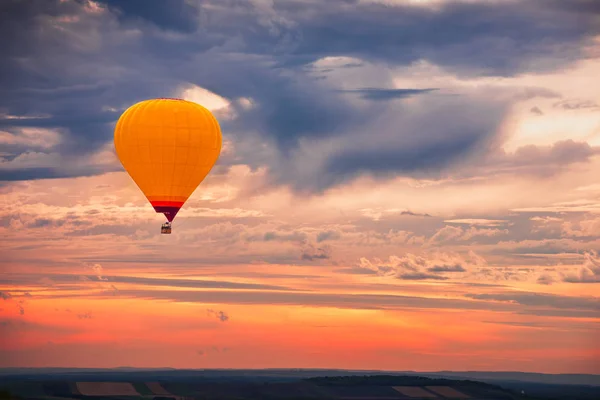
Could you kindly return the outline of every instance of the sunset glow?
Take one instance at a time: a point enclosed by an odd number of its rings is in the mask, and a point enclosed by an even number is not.
[[[2,61],[0,108],[0,237],[0,367],[342,368],[346,369],[524,371],[555,373],[600,373],[600,26],[596,14],[530,1],[292,1],[249,1],[231,8],[218,1],[182,1],[179,9],[156,5],[142,11],[99,1],[14,2],[1,8],[13,15],[14,43]],[[116,158],[112,136],[116,120],[131,104],[154,97],[180,97],[211,109],[222,128],[223,146],[218,163],[177,214],[171,235],[159,234],[165,216],[157,214]]]

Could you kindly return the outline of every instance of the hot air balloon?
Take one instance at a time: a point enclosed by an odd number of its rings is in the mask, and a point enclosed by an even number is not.
[[[199,104],[181,99],[160,98],[142,101],[131,106],[120,116],[114,131],[114,142],[117,155],[124,168],[144,194],[157,213],[163,213],[168,221],[162,225],[161,233],[171,234],[171,223],[183,205],[212,169],[220,154],[222,142],[222,136],[218,122],[211,112]]]

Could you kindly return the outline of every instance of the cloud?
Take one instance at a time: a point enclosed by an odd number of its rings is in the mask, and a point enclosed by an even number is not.
[[[566,282],[573,283],[600,283],[600,260],[596,251],[589,252],[584,252],[584,263],[580,268],[578,274],[568,274],[562,279]]]
[[[517,303],[521,305],[545,308],[562,309],[568,310],[568,309],[588,311],[592,312],[592,315],[600,316],[600,299],[593,297],[585,297],[565,296],[541,293],[519,292],[511,293],[495,293],[473,294],[466,294],[465,296],[471,298],[481,300],[489,300],[501,302]]]
[[[60,131],[53,129],[27,128],[22,128],[11,131],[13,132],[4,131],[0,131],[0,142],[4,148],[3,152],[9,154],[13,152],[22,153],[26,151],[42,151],[50,149],[59,144],[61,135]]]
[[[413,273],[404,273],[400,275],[399,276],[400,279],[409,280],[445,280],[449,279],[448,277],[435,274],[431,274],[420,272],[417,272]]]
[[[489,251],[493,253],[505,255],[510,254],[515,255],[528,255],[554,256],[559,257],[565,255],[569,258],[569,254],[588,248],[589,244],[583,243],[567,238],[560,239],[527,239],[519,241],[515,240],[503,241],[496,243],[494,248]]]
[[[323,231],[318,233],[316,241],[318,242],[316,243],[320,243],[324,241],[335,240],[337,240],[341,238],[341,236],[340,232],[332,230],[326,230],[328,231]]]
[[[592,101],[588,100],[565,99],[567,100],[562,100],[553,104],[553,106],[567,110],[595,109],[600,109],[600,105]]]
[[[85,176],[122,170],[117,161],[101,148],[110,143],[113,125],[121,112],[129,105],[144,98],[170,96],[189,86],[215,94],[227,104],[228,116],[221,123],[227,140],[235,143],[235,154],[224,156],[215,171],[239,163],[268,169],[268,184],[288,185],[299,191],[319,192],[366,174],[382,178],[400,175],[441,179],[455,166],[466,163],[475,155],[495,150],[499,127],[510,104],[498,90],[472,88],[460,93],[394,85],[394,68],[426,61],[458,76],[479,75],[513,75],[562,67],[567,60],[579,60],[598,31],[592,15],[545,2],[542,13],[539,2],[515,3],[442,3],[434,9],[400,4],[357,3],[351,5],[345,1],[311,2],[311,11],[299,11],[300,2],[272,5],[260,2],[235,2],[235,8],[214,0],[198,4],[182,1],[156,2],[145,8],[109,0],[98,2],[49,1],[43,8],[34,2],[10,2],[2,7],[5,22],[0,37],[17,39],[2,43],[7,55],[0,64],[2,125],[10,135],[20,135],[19,129],[49,129],[60,135],[42,149],[34,147],[11,148],[0,174],[0,179],[11,180]],[[363,90],[335,84],[329,77],[343,71],[360,74],[378,65],[382,73],[365,76]],[[333,56],[351,59],[333,67],[331,75],[317,75],[313,63]],[[395,102],[359,102],[350,92],[373,99],[395,98]],[[90,164],[90,154],[96,154],[97,160]],[[42,79],[35,71],[44,70]],[[371,132],[367,141],[363,132]]]
[[[97,279],[100,281],[104,281],[108,280],[107,278],[103,277],[103,269],[102,265],[96,263],[94,264],[88,263],[84,263],[85,267],[90,269],[93,270],[96,275]]]
[[[540,173],[547,174],[552,173],[558,168],[575,163],[579,163],[588,162],[591,157],[600,153],[600,148],[591,146],[585,142],[576,142],[570,139],[557,142],[549,146],[544,146],[528,145],[520,147],[513,153],[504,155],[503,159],[492,160],[491,164],[502,171],[508,168],[515,170],[519,170],[531,173]]]
[[[405,98],[416,95],[428,93],[439,89],[392,89],[370,88],[362,88],[364,89],[343,90],[342,92],[354,93],[358,94],[363,98],[369,100],[375,100],[377,101],[399,99]]]
[[[465,218],[461,219],[456,219],[444,220],[445,223],[462,224],[482,226],[498,226],[506,224],[509,221],[505,220],[498,220],[470,218]]]
[[[14,334],[17,335],[21,335],[34,332],[39,332],[45,335],[52,334],[67,334],[80,333],[82,328],[71,326],[61,326],[57,324],[51,324],[44,322],[38,322],[12,318],[0,318],[0,325],[2,328],[3,332],[11,336]]]
[[[583,239],[590,238],[597,238],[600,231],[600,219],[595,216],[588,217],[587,215],[583,218],[578,220],[574,219],[570,220],[561,220],[560,222],[561,234],[565,237],[574,237]]]
[[[220,353],[225,353],[231,350],[227,347],[219,347],[214,345],[212,346],[207,347],[204,349],[200,349],[195,352],[200,356],[207,356],[211,354]]]
[[[258,239],[267,242],[271,241],[292,242],[304,243],[307,238],[306,234],[299,232],[294,232],[287,234],[283,234],[271,231],[263,233],[265,235],[255,236],[251,236],[246,239],[249,241],[254,241]]]
[[[553,276],[548,274],[543,274],[539,276],[537,280],[537,283],[545,285],[550,285],[555,282],[555,280]]]
[[[541,110],[536,106],[537,107],[533,107],[530,111],[532,114],[539,115],[544,115],[543,111]]]
[[[380,294],[349,294],[341,293],[240,291],[233,295],[229,292],[211,290],[205,291],[175,290],[122,290],[122,297],[169,300],[181,302],[251,305],[292,305],[349,309],[448,309],[498,311],[518,313],[530,313],[536,315],[546,315],[543,313],[553,313],[553,315],[577,318],[598,318],[598,300],[593,298],[583,298],[554,295],[524,294],[520,298],[518,294],[506,296],[502,294],[467,295],[469,300],[454,298],[441,298]],[[516,297],[521,301],[513,301]]]
[[[465,229],[459,226],[446,225],[435,233],[429,240],[429,244],[440,244],[450,242],[470,241],[477,238],[489,238],[499,236],[505,236],[509,234],[508,229],[483,228],[479,228],[472,226],[467,229]]]
[[[323,260],[329,260],[332,256],[332,250],[331,246],[327,245],[316,246],[310,243],[308,243],[301,248],[301,252],[300,259],[308,261]]]
[[[245,324],[244,338],[231,330],[233,342],[257,334],[252,321],[229,318],[258,307],[268,323],[282,309],[339,308],[335,318],[373,312],[372,322],[388,330],[388,319],[425,309],[435,312],[477,310],[463,323],[474,328],[481,315],[513,315],[514,319],[597,318],[598,308],[593,292],[599,263],[594,252],[585,259],[583,253],[600,249],[598,218],[600,190],[592,185],[598,174],[600,142],[596,136],[598,92],[590,78],[598,67],[595,16],[554,2],[442,2],[418,7],[405,4],[302,0],[281,2],[233,0],[151,4],[144,10],[115,2],[50,1],[46,3],[10,2],[1,5],[0,43],[6,51],[0,63],[0,180],[0,192],[7,200],[0,217],[10,274],[0,279],[0,285],[13,296],[4,306],[17,319],[24,305],[32,319],[45,303],[64,310],[66,301],[74,312],[54,315],[90,331],[112,315],[108,310],[118,299],[132,299],[136,319],[162,313],[161,304],[200,310],[200,316],[171,325],[184,331],[182,354],[217,355],[203,335]],[[112,130],[119,113],[137,100],[165,96],[185,97],[206,105],[219,117],[225,144],[217,166],[186,204],[172,236],[159,236],[157,216],[113,155]],[[501,336],[519,329],[483,326],[486,344]],[[560,292],[571,284],[579,292],[568,296],[524,292],[530,287]],[[49,181],[32,179],[95,174],[99,176]],[[98,303],[92,315],[76,304]],[[326,314],[309,311],[312,320]],[[568,350],[579,348],[574,336]]]
[[[299,13],[300,25],[306,29],[301,43],[294,53],[300,55],[325,54],[334,50],[336,54],[358,57],[368,57],[375,60],[407,64],[421,58],[427,58],[437,63],[493,74],[508,74],[530,68],[550,68],[549,61],[563,53],[565,44],[574,42],[583,43],[592,39],[599,28],[593,23],[593,14],[582,11],[567,12],[560,2],[443,2],[433,9],[402,4],[350,3],[339,1],[313,4],[318,8],[312,13]],[[434,26],[446,33],[442,37],[430,28]],[[400,35],[405,38],[401,43],[393,39]],[[573,52],[573,56],[577,58],[578,52]],[[544,4],[544,13],[540,8]]]
[[[386,232],[382,226],[381,229],[362,230],[357,227],[357,231],[344,233],[345,240],[344,245],[378,248],[385,246],[402,246],[406,245],[413,246],[419,246],[425,242],[425,237],[416,234],[412,232],[401,230],[390,229]],[[394,225],[392,222],[390,225]]]
[[[410,253],[400,257],[391,255],[387,261],[376,259],[372,261],[362,256],[357,267],[372,271],[379,275],[396,277],[400,279],[411,280],[447,280],[451,278],[442,274],[445,273],[462,273],[474,268],[484,267],[486,263],[484,259],[472,251],[465,256],[458,254],[436,252],[421,256]]]
[[[515,208],[510,211],[519,212],[529,212],[552,213],[579,213],[584,212],[595,213],[600,212],[600,204],[597,200],[593,199],[580,198],[574,201],[559,202],[548,205],[536,207],[531,207]]]
[[[135,0],[124,2],[116,0],[95,0],[100,4],[106,4],[111,10],[115,10],[120,19],[125,21],[130,20],[143,20],[151,23],[162,29],[171,30],[183,33],[193,33],[198,27],[199,22],[200,10],[197,6],[191,2],[184,0],[154,0],[150,4],[143,0]]]
[[[80,313],[76,314],[77,318],[80,319],[93,319],[92,314],[89,310],[88,312]]]
[[[4,300],[5,301],[10,301],[15,305],[18,310],[20,315],[24,315],[25,314],[25,310],[23,304],[24,304],[24,300],[17,300],[14,295],[8,292],[2,291],[0,291],[0,298]],[[25,297],[31,297],[31,295],[28,292],[23,295]]]
[[[442,265],[431,267],[427,269],[430,272],[438,273],[441,272],[464,272],[466,271],[464,267],[458,264],[454,264],[456,265]]]
[[[419,213],[413,212],[409,210],[393,209],[389,209],[375,208],[377,209],[369,208],[366,208],[359,210],[362,214],[378,222],[383,216],[389,217],[393,215],[407,216],[426,217],[431,217],[431,215],[424,213]]]
[[[570,332],[574,331],[593,332],[599,328],[597,323],[590,323],[588,322],[579,324],[572,321],[550,320],[552,321],[481,321],[485,323],[505,325],[519,327],[549,330],[555,330],[563,332],[570,331]]]
[[[211,309],[207,309],[207,313],[209,316],[213,316],[217,318],[219,321],[223,322],[227,322],[229,319],[229,315],[227,314],[223,311],[218,311]]]
[[[399,175],[421,178],[439,179],[445,176],[452,170],[465,165],[476,154],[485,154],[493,149],[496,130],[500,123],[506,106],[488,97],[485,101],[477,100],[478,95],[465,95],[459,97],[439,99],[432,98],[421,100],[414,106],[404,110],[386,109],[383,114],[372,127],[376,134],[370,135],[368,141],[356,135],[349,135],[343,140],[339,140],[335,148],[324,161],[320,171],[315,171],[317,189],[322,189],[347,182],[363,174],[383,179]],[[468,121],[453,116],[464,114],[474,107],[478,109]],[[304,182],[298,182],[295,186],[300,189],[299,184]]]
[[[145,286],[171,287],[204,289],[213,288],[236,289],[273,290],[295,290],[292,288],[286,288],[285,286],[256,283],[233,282],[218,280],[206,280],[175,278],[160,278],[136,276],[115,275],[103,276],[102,281],[96,276],[90,275],[82,277],[74,274],[44,274],[45,281],[50,281],[55,288],[59,288],[65,284],[76,283],[83,281],[103,283],[107,281],[111,283],[101,287],[109,289],[113,294],[114,290],[112,286],[116,283]],[[29,285],[36,286],[36,278],[39,285],[46,286],[44,282],[40,279],[42,275],[36,274],[14,274],[11,280],[0,279],[0,284]],[[67,286],[65,290],[69,290],[72,286]]]

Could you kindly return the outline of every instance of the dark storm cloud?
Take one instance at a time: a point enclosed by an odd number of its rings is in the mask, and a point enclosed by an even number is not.
[[[118,167],[110,168],[95,166],[87,166],[77,169],[59,169],[40,167],[12,170],[0,170],[0,181],[13,181],[30,180],[43,179],[68,178],[92,176],[108,172],[112,172],[120,170],[122,169]]]
[[[596,15],[596,16],[600,15],[600,4],[595,0],[571,0],[568,2],[561,0],[549,0],[544,3],[550,6],[561,9],[563,11],[572,13],[577,14],[583,14]]]
[[[482,140],[487,132],[473,131],[461,138],[454,137],[450,141],[451,134],[446,141],[435,142],[418,147],[397,145],[392,147],[373,149],[358,149],[344,152],[329,159],[325,169],[338,179],[348,174],[352,175],[367,171],[376,174],[381,174],[401,172],[434,172],[442,170],[460,157],[470,154]]]
[[[489,3],[485,2],[460,3],[449,2],[440,6],[440,11],[406,5],[393,5],[336,1],[320,2],[311,2],[311,8],[305,7],[301,1],[281,3],[277,7],[295,13],[302,26],[303,39],[293,54],[308,56],[346,55],[399,64],[406,64],[421,59],[427,59],[441,65],[480,72],[507,75],[513,74],[526,69],[529,61],[536,60],[539,68],[555,68],[556,56],[566,51],[576,58],[581,54],[582,48],[565,50],[564,46],[574,42],[589,41],[600,29],[594,15],[574,5],[568,12],[560,1],[547,2],[542,0]]]
[[[64,141],[47,151],[85,156],[111,140],[113,125],[122,109],[144,98],[170,96],[174,86],[195,83],[230,99],[242,97],[252,98],[258,106],[248,110],[233,102],[239,119],[221,123],[226,137],[236,140],[256,136],[259,142],[269,143],[285,156],[297,147],[299,139],[339,137],[353,130],[374,131],[373,147],[350,144],[325,159],[322,167],[305,178],[294,175],[295,168],[240,145],[238,161],[254,166],[269,164],[276,183],[293,183],[296,189],[321,190],[365,172],[377,175],[439,173],[457,160],[487,148],[504,111],[502,104],[496,111],[480,110],[481,120],[447,127],[449,115],[456,116],[457,108],[446,114],[435,108],[425,118],[438,120],[437,128],[414,120],[407,129],[392,129],[404,125],[402,119],[387,120],[393,128],[372,125],[385,114],[388,102],[359,106],[352,102],[352,95],[324,85],[306,64],[326,56],[349,56],[389,65],[405,65],[423,59],[459,73],[507,75],[553,69],[580,57],[585,44],[600,31],[592,3],[578,1],[578,6],[566,9],[561,2],[536,1],[501,3],[446,3],[434,11],[427,8],[336,0],[274,2],[274,6],[256,6],[246,1],[101,1],[109,8],[98,13],[84,1],[33,0],[19,1],[10,0],[0,3],[0,45],[4,51],[0,64],[0,114],[31,117],[20,120],[1,118],[2,129],[14,131],[27,126],[61,128]],[[70,173],[56,168],[3,169],[1,180],[31,179],[96,174],[108,168],[82,168]],[[356,92],[370,99],[397,99],[420,92],[412,88],[393,88],[389,81],[389,88]],[[465,115],[480,98],[462,102],[458,115]],[[8,159],[26,151],[17,149]]]
[[[100,0],[97,2],[105,4],[110,8],[116,10],[119,17],[125,20],[134,19],[141,19],[152,23],[161,28],[186,33],[194,32],[198,26],[199,9],[194,5],[184,0],[129,0],[125,1],[117,0]]]
[[[405,98],[420,94],[424,94],[439,89],[392,89],[370,88],[366,88],[362,89],[346,90],[342,91],[343,92],[355,93],[361,96],[362,98],[370,100],[388,100]]]

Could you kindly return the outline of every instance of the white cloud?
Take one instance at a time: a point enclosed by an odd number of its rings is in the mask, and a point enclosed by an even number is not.
[[[466,241],[478,237],[488,237],[508,235],[509,231],[505,229],[503,230],[492,228],[479,228],[472,226],[467,229],[457,226],[446,225],[446,226],[438,230],[429,240],[429,244],[438,244],[451,241]]]
[[[60,141],[61,136],[59,130],[53,129],[31,128],[28,127],[19,129],[17,133],[12,133],[4,131],[0,131],[0,145],[6,146],[7,145],[19,145],[36,148],[48,149],[58,144]]]
[[[217,119],[235,119],[235,113],[231,105],[231,101],[219,95],[197,85],[190,84],[176,90],[176,96],[185,100],[191,101],[201,105],[211,111]]]
[[[597,252],[593,251],[584,253],[584,262],[581,266],[577,274],[569,274],[563,277],[564,281],[572,283],[600,283],[600,259],[598,256]]]
[[[480,219],[473,218],[468,219],[453,219],[445,220],[444,223],[465,224],[469,225],[488,226],[498,226],[506,224],[509,221],[505,220]]]
[[[229,120],[237,118],[236,112],[233,107],[233,102],[246,111],[258,106],[256,102],[253,98],[247,97],[241,97],[231,100],[217,94],[199,86],[191,84],[178,88],[175,93],[176,96],[185,100],[191,101],[201,105],[211,111],[217,119],[227,119]]]
[[[428,254],[420,255],[409,253],[401,257],[393,255],[386,260],[375,258],[371,260],[361,256],[357,266],[361,268],[370,270],[382,276],[391,276],[408,280],[424,280],[428,279],[439,280],[445,280],[450,278],[444,274],[451,273],[460,273],[467,272],[471,269],[485,267],[487,263],[484,258],[470,250],[465,256],[455,253],[433,252]]]

